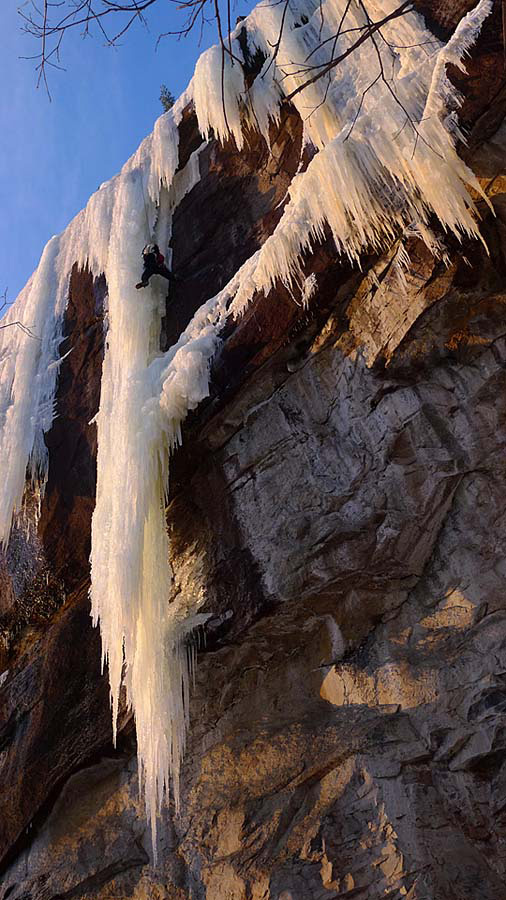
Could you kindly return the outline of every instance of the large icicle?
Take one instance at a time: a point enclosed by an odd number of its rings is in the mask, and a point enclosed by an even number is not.
[[[2,474],[2,486],[0,492],[0,545],[6,545],[9,538],[13,512],[21,509],[27,469],[35,490],[43,489],[47,475],[47,451],[41,434],[52,420],[54,390],[62,319],[66,297],[66,285],[63,277],[59,277],[55,263],[60,249],[60,239],[54,236],[46,247],[38,268],[22,292],[18,301],[9,311],[2,323],[7,326],[0,331],[0,470]],[[29,328],[30,334],[13,324],[20,319],[20,308],[24,324]]]
[[[426,30],[421,16],[410,11],[382,26],[383,39],[367,40],[328,74],[291,97],[304,121],[306,135],[319,151],[304,174],[296,176],[290,188],[290,202],[274,235],[265,243],[257,273],[258,289],[270,287],[278,277],[288,282],[297,274],[299,254],[329,226],[340,250],[357,262],[363,250],[382,248],[414,221],[426,224],[434,212],[447,230],[478,236],[474,207],[465,183],[481,192],[477,179],[456,153],[454,129],[448,128],[440,115],[442,102],[457,102],[445,73],[446,63],[457,62],[472,44],[492,7],[491,0],[481,0],[476,9],[465,17],[451,41],[444,47]],[[369,21],[380,21],[395,9],[395,3],[382,0],[321,0],[296,0],[285,9],[284,3],[260,4],[232,36],[233,53],[241,55],[238,33],[245,28],[251,45],[262,51],[267,59],[251,90],[241,92],[237,75],[233,76],[234,90],[227,90],[227,118],[236,141],[241,119],[252,127],[262,122],[262,133],[267,134],[266,119],[276,120],[280,103],[309,80],[314,71],[306,67],[326,64],[330,58],[329,42],[343,25],[335,49],[336,57],[350,48]],[[217,47],[202,56],[195,74],[194,98],[199,121],[207,131],[216,121],[216,135],[223,136],[224,124],[220,103]],[[276,62],[272,62],[272,50],[282,33]]]
[[[43,435],[51,426],[54,414],[54,397],[58,371],[59,346],[61,341],[63,318],[67,304],[70,273],[75,262],[84,267],[88,264],[96,275],[107,272],[112,217],[118,189],[124,174],[136,170],[142,174],[142,198],[141,209],[149,236],[154,223],[161,185],[170,186],[177,163],[178,144],[176,124],[189,98],[185,93],[170,112],[160,117],[152,133],[144,140],[136,153],[126,164],[122,173],[103,185],[90,199],[85,209],[77,215],[64,232],[48,242],[36,271],[1,322],[9,327],[0,329],[0,471],[6,474],[0,495],[0,546],[8,542],[13,516],[21,507],[27,472],[36,490],[43,490],[47,474],[47,455]],[[12,323],[20,321],[31,330],[29,335]],[[135,257],[138,264],[141,247],[135,249]]]
[[[114,728],[116,724],[123,665],[128,703],[134,708],[137,726],[140,774],[144,782],[147,812],[155,845],[156,818],[171,771],[176,799],[188,708],[187,697],[188,663],[182,638],[199,621],[191,607],[169,605],[171,585],[165,517],[165,497],[169,451],[165,425],[159,410],[155,416],[143,412],[159,387],[153,380],[148,364],[159,354],[160,322],[165,310],[166,282],[154,278],[149,289],[140,294],[133,285],[138,281],[142,246],[154,238],[164,247],[170,238],[172,211],[199,177],[198,151],[193,154],[185,168],[174,176],[178,161],[178,120],[188,99],[184,94],[173,109],[158,120],[154,130],[116,177],[102,186],[62,235],[49,241],[38,268],[2,324],[10,326],[0,331],[0,461],[5,478],[0,494],[0,539],[7,543],[13,515],[21,506],[27,470],[43,484],[48,471],[43,434],[52,423],[62,321],[68,295],[68,280],[74,262],[106,275],[108,287],[108,331],[102,376],[100,409],[98,415],[98,488],[92,527],[92,615],[101,626],[104,659],[108,660]],[[11,325],[17,318],[30,327],[33,337]]]
[[[477,6],[463,17],[449,41],[438,54],[432,73],[431,81],[422,118],[426,121],[444,121],[446,128],[451,131],[456,125],[454,113],[454,107],[459,105],[461,99],[448,77],[446,68],[449,63],[465,72],[464,59],[475,42],[479,34],[485,19],[492,11],[492,0],[480,0]],[[447,120],[450,112],[451,120]]]
[[[98,437],[96,506],[92,522],[91,591],[93,621],[101,627],[104,660],[108,663],[114,727],[117,719],[123,668],[127,702],[135,711],[140,776],[144,784],[147,813],[151,824],[153,844],[156,853],[156,817],[172,776],[176,806],[179,801],[179,769],[185,741],[187,709],[183,702],[182,685],[188,681],[188,666],[182,639],[191,622],[179,606],[169,603],[171,584],[168,538],[165,519],[165,500],[168,478],[169,443],[165,421],[153,401],[160,394],[149,364],[158,357],[161,317],[165,312],[165,283],[153,285],[140,296],[134,285],[138,277],[139,250],[151,237],[147,224],[154,215],[154,204],[146,199],[143,184],[145,174],[142,167],[125,171],[117,185],[106,270],[109,291],[107,348],[104,358],[100,408],[96,418]],[[181,173],[165,181],[171,186],[160,195],[155,236],[164,247],[171,227],[171,212],[198,177],[198,150]],[[175,169],[177,153],[171,163]]]
[[[140,757],[144,767],[147,803],[153,826],[160,792],[165,784],[168,762],[177,767],[178,746],[171,736],[181,734],[181,704],[174,710],[170,705],[177,693],[172,694],[166,681],[165,644],[169,637],[169,613],[170,573],[164,511],[164,495],[167,473],[167,457],[150,420],[143,416],[143,407],[153,391],[148,376],[148,363],[159,346],[159,298],[154,288],[140,297],[134,286],[138,275],[139,250],[150,237],[145,223],[142,172],[139,168],[122,177],[117,193],[112,222],[107,273],[109,291],[107,348],[104,360],[100,408],[96,421],[98,430],[97,493],[92,529],[92,611],[94,622],[100,624],[104,656],[108,663],[114,726],[117,718],[123,663],[125,658],[127,696],[135,711]]]

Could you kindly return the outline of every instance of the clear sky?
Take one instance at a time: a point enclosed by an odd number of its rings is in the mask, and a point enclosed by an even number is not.
[[[169,0],[159,0],[147,16],[148,30],[137,23],[127,32],[118,48],[105,47],[100,37],[82,39],[77,32],[68,36],[62,60],[67,72],[53,71],[50,75],[51,103],[42,87],[36,90],[35,62],[19,58],[39,52],[35,39],[21,33],[17,9],[23,0],[1,0],[0,24],[3,41],[0,63],[0,294],[8,287],[8,298],[12,302],[38,263],[43,247],[49,238],[63,229],[101,183],[116,173],[146,135],[163,110],[159,101],[160,85],[164,82],[176,98],[190,81],[198,54],[216,40],[213,28],[208,26],[199,50],[197,34],[186,39],[164,38],[155,53],[156,40],[160,32],[182,27],[182,15]],[[233,16],[246,14],[254,4],[248,0],[238,0]]]

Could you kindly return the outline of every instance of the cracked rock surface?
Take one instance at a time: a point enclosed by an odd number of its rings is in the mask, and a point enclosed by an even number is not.
[[[182,447],[173,459],[168,517],[176,588],[201,595],[209,618],[200,635],[188,746],[182,774],[181,815],[165,809],[155,864],[137,786],[135,732],[131,716],[123,709],[117,748],[112,747],[107,680],[100,673],[100,645],[87,613],[89,526],[94,497],[96,437],[92,420],[99,398],[104,281],[73,270],[66,334],[77,349],[63,362],[58,397],[60,416],[48,437],[52,467],[37,540],[27,545],[19,533],[0,566],[0,900],[352,900],[503,900],[506,896],[506,293],[506,133],[489,109],[490,84],[475,119],[490,122],[489,144],[475,140],[475,166],[492,200],[493,212],[481,203],[482,232],[487,244],[448,242],[449,266],[442,265],[414,238],[409,243],[410,264],[401,286],[391,255],[365,260],[362,273],[343,266],[328,242],[316,247],[304,264],[316,277],[316,291],[306,311],[279,285],[229,330],[214,368],[211,398],[187,420]],[[165,339],[182,328],[207,287],[219,290],[233,258],[239,264],[271,231],[300,154],[300,125],[289,111],[280,144],[283,169],[271,171],[272,161],[256,143],[244,161],[230,161],[234,148],[213,146],[203,154],[201,197],[209,190],[214,199],[190,242],[184,234],[199,198],[189,195],[174,224],[174,263],[183,278],[167,311]],[[235,193],[244,197],[235,228],[213,237],[212,219],[224,196],[227,216]],[[446,2],[433,10],[443,24],[456,6]],[[190,112],[183,122],[191,144],[196,135]],[[185,266],[191,274],[191,299],[185,304]],[[495,47],[485,34],[487,61]]]

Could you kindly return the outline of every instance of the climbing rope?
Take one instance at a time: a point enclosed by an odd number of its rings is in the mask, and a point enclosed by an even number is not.
[[[150,226],[149,218],[148,213],[148,209],[144,187],[144,181],[143,177],[142,170],[139,170],[141,189],[143,197],[143,201],[144,209],[146,220],[148,239],[150,241],[152,240],[153,232]]]

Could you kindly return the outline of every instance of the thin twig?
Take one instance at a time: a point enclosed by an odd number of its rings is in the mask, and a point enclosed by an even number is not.
[[[359,105],[350,128],[346,136],[343,141],[343,143],[348,140],[352,132],[361,111],[365,96],[372,87],[380,80],[381,76],[381,72],[379,72],[374,81],[370,83],[368,87],[363,91]]]
[[[0,325],[0,330],[7,329],[7,328],[16,326],[20,328],[20,330],[28,336],[36,340],[41,342],[41,338],[34,334],[29,328],[19,321],[15,321],[13,322],[7,323],[4,325]]]
[[[274,46],[274,52],[272,55],[268,65],[264,72],[262,74],[262,78],[264,78],[270,68],[274,63],[278,54],[280,46],[285,23],[285,19],[289,4],[289,0],[285,0],[285,3],[282,15],[278,37],[276,42]]]
[[[225,125],[228,133],[231,134],[226,110],[225,93],[225,54],[226,50],[223,38],[219,6],[218,0],[214,0],[215,13],[221,48],[221,83],[222,105]]]
[[[419,139],[436,155],[440,158],[442,158],[440,153],[434,149],[418,130],[418,125],[412,117],[409,112],[400,100],[385,76],[382,57],[373,32],[371,34],[371,39],[379,63],[381,79],[397,105],[401,108],[415,133],[415,140],[411,159],[415,155],[417,144]],[[378,23],[373,23],[365,6],[363,0],[357,0],[363,11],[366,18],[371,27]],[[375,31],[380,31],[377,27]]]
[[[336,58],[327,63],[314,67],[323,69],[299,86],[286,96],[286,101],[290,101],[295,96],[325,75],[333,68],[345,59],[385,24],[393,19],[397,18],[404,14],[408,9],[412,9],[412,0],[405,0],[405,2],[395,10],[378,22],[373,24],[369,29],[360,36],[354,44]]]

